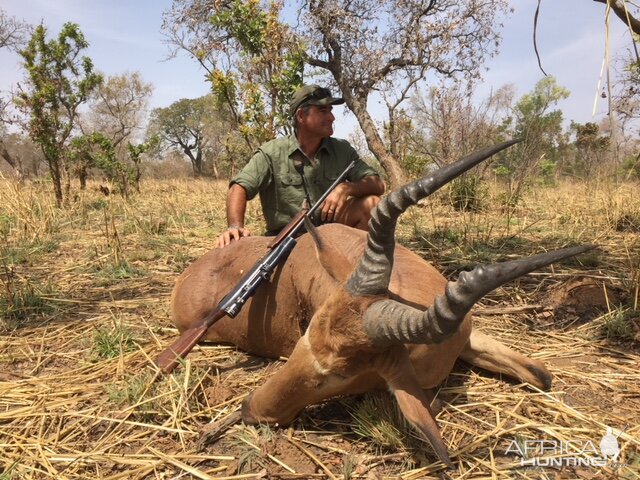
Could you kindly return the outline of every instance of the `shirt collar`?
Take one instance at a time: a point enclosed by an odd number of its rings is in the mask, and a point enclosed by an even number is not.
[[[289,136],[289,142],[288,155],[290,156],[298,150],[300,150],[299,143],[294,133]],[[330,147],[330,137],[325,137],[322,141],[318,151],[319,152],[324,149],[324,150],[329,151]]]

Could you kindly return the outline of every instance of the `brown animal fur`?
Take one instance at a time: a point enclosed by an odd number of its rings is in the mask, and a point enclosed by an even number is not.
[[[362,329],[361,320],[364,310],[380,297],[352,297],[340,284],[362,255],[367,233],[333,223],[318,229],[322,239],[333,245],[324,261],[330,275],[316,255],[310,234],[302,236],[285,264],[277,269],[270,283],[262,286],[235,319],[224,318],[207,331],[206,340],[233,344],[253,354],[275,358],[288,355],[289,361],[263,385],[245,400],[243,415],[244,421],[288,424],[306,406],[336,395],[361,393],[387,386],[393,391],[405,415],[424,432],[422,411],[427,408],[426,399],[416,388],[433,388],[444,380],[458,357],[494,372],[506,374],[541,388],[549,388],[551,377],[542,364],[519,354],[473,328],[471,316],[467,315],[456,333],[440,344],[398,346],[381,350],[373,346]],[[193,327],[226,294],[266,251],[271,238],[249,236],[222,249],[212,250],[188,268],[178,279],[172,297],[173,319],[180,331]],[[391,298],[424,310],[444,291],[446,279],[429,264],[407,249],[397,245],[389,290]],[[345,269],[335,262],[336,248],[348,264]],[[411,378],[416,378],[419,385],[413,385]]]

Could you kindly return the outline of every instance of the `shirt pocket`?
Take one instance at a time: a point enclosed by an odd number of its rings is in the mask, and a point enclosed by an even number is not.
[[[333,183],[339,176],[342,172],[335,168],[326,168],[323,173],[323,179],[325,184],[329,185]]]
[[[302,179],[299,173],[295,172],[288,172],[290,173],[285,173],[280,176],[280,181],[283,186],[302,186]]]

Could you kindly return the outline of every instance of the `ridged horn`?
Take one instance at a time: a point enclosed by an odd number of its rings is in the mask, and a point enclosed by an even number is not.
[[[393,257],[395,246],[395,230],[398,217],[409,207],[416,204],[420,199],[427,197],[452,180],[498,152],[520,141],[516,139],[480,150],[438,170],[433,174],[408,184],[386,196],[373,210],[369,226],[368,240],[362,257],[358,265],[346,283],[347,289],[355,295],[374,295],[387,293],[393,262]]]
[[[374,303],[364,313],[364,330],[376,346],[382,347],[403,343],[414,343],[429,344],[440,343],[457,331],[464,318],[478,300],[489,292],[510,281],[537,269],[595,248],[593,245],[583,245],[558,250],[521,259],[477,267],[471,271],[460,273],[457,280],[448,282],[444,294],[437,296],[433,304],[424,312],[393,300],[385,300]]]

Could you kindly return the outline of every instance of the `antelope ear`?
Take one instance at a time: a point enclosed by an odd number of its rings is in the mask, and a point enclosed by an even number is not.
[[[304,224],[307,231],[313,240],[316,249],[316,253],[322,267],[330,274],[332,278],[341,283],[345,282],[353,270],[354,266],[344,254],[328,239],[321,236],[317,229],[307,217],[304,217]]]

